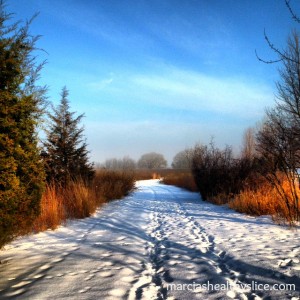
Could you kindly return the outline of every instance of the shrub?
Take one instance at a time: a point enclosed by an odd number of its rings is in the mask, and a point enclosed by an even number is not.
[[[227,198],[233,194],[239,192],[240,186],[243,179],[243,164],[239,163],[233,156],[232,149],[228,146],[223,150],[215,147],[212,142],[209,146],[203,145],[197,145],[194,150],[192,165],[192,172],[197,186],[204,201],[205,200],[210,200],[219,195],[223,195]]]

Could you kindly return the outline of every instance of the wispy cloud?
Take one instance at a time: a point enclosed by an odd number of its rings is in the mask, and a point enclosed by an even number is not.
[[[110,73],[108,78],[101,79],[97,81],[91,82],[87,84],[91,89],[99,91],[100,90],[102,90],[111,84],[114,80],[113,75],[115,74],[111,73]]]
[[[127,78],[123,78],[122,86],[120,86],[122,93],[126,98],[126,93],[130,94],[130,98],[147,103],[152,103],[158,106],[203,112],[208,112],[231,115],[237,117],[252,119],[256,119],[263,115],[265,107],[271,105],[274,99],[273,92],[270,86],[245,78],[224,78],[216,76],[211,76],[204,74],[172,67],[165,67],[151,73],[135,74],[129,74]]]
[[[188,10],[178,11],[168,14],[165,18],[155,19],[148,23],[148,30],[161,40],[165,40],[170,45],[176,49],[176,48],[192,54],[203,59],[205,63],[210,60],[215,59],[226,52],[235,49],[235,42],[232,38],[230,29],[226,23],[222,20],[216,11],[212,11],[209,13],[203,8],[204,4],[200,3],[192,14],[189,14]]]

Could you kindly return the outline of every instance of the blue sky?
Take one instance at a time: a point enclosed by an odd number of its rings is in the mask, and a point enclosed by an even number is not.
[[[255,49],[263,59],[276,58],[264,40],[264,28],[274,44],[280,48],[284,47],[289,32],[300,25],[293,21],[283,0],[146,0],[6,0],[7,10],[15,13],[15,19],[28,19],[36,12],[40,13],[30,28],[32,33],[42,35],[37,46],[48,52],[37,52],[39,59],[46,59],[47,63],[41,73],[41,83],[49,85],[48,97],[55,104],[59,103],[61,88],[67,85],[72,110],[85,114],[84,125],[92,161],[101,162],[108,158],[130,156],[137,159],[146,152],[154,151],[162,153],[170,162],[176,153],[197,143],[208,143],[213,135],[217,146],[232,145],[237,152],[240,148],[243,132],[248,126],[253,126],[263,118],[265,107],[274,105],[275,83],[278,78],[278,65],[267,65],[256,60]],[[299,1],[291,0],[291,6],[300,14]]]

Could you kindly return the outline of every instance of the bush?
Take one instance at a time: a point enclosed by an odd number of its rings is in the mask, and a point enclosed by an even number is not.
[[[240,180],[238,176],[238,165],[233,157],[231,148],[227,147],[223,150],[216,148],[212,142],[209,146],[203,145],[197,145],[194,150],[192,165],[192,172],[197,186],[204,201],[205,200],[209,200],[221,194],[227,197],[236,192],[237,186]]]

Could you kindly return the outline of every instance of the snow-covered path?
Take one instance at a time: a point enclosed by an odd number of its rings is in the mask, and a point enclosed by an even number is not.
[[[111,202],[100,209],[93,217],[82,220],[73,221],[55,231],[49,231],[18,239],[0,251],[0,299],[189,299],[299,299],[300,283],[300,232],[275,225],[267,217],[255,218],[242,215],[226,208],[217,206],[201,201],[197,194],[188,192],[175,187],[162,185],[155,180],[137,182],[138,189],[130,196],[122,200]],[[296,291],[289,291],[294,287],[285,285],[293,284]]]

